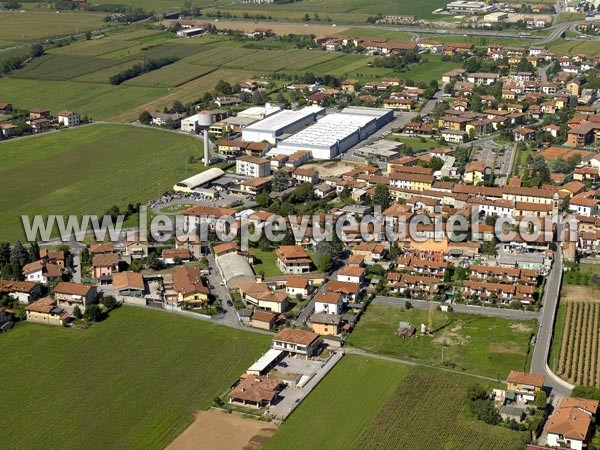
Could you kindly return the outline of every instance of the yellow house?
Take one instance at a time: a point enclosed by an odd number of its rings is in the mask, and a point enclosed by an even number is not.
[[[518,399],[529,402],[530,401],[534,401],[537,393],[541,392],[544,386],[545,376],[536,374],[515,371],[511,371],[508,376],[507,383],[508,391],[513,391]]]
[[[333,314],[318,313],[311,316],[310,321],[314,332],[322,336],[329,335],[337,336],[340,332],[341,316]]]
[[[58,307],[56,301],[49,297],[45,297],[29,305],[25,308],[26,314],[26,318],[28,321],[48,324],[62,326],[66,324],[70,315],[60,307]]]
[[[480,161],[473,161],[466,167],[463,179],[465,183],[470,184],[476,185],[484,181],[485,177],[486,168],[485,164]]]
[[[210,292],[208,286],[206,286],[201,276],[201,272],[200,268],[185,266],[178,266],[173,273],[173,289],[177,296],[177,302],[179,306],[183,305],[190,306],[198,306],[207,304],[209,300],[209,296]]]

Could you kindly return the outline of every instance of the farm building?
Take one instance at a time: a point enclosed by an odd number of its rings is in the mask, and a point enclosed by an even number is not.
[[[393,112],[374,108],[346,108],[341,113],[329,115],[322,118],[315,124],[282,141],[273,152],[279,154],[291,154],[299,150],[310,151],[314,159],[331,159],[345,152],[372,134],[378,129],[393,118]]]
[[[275,144],[282,135],[294,133],[300,130],[326,114],[325,109],[317,106],[309,106],[297,111],[289,110],[284,110],[272,115],[249,126],[242,130],[242,140],[259,142],[266,141]]]
[[[198,189],[219,178],[225,174],[224,171],[218,168],[212,168],[179,182],[173,186],[173,190],[179,192],[191,193]]]

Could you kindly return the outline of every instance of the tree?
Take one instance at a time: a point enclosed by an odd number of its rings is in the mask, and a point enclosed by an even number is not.
[[[29,257],[28,253],[21,242],[18,240],[11,250],[11,263],[19,267],[19,273],[21,268],[29,262]]]
[[[390,204],[389,187],[383,184],[377,184],[375,190],[373,197],[373,205],[379,205],[384,210],[388,208]]]
[[[102,318],[102,312],[100,308],[97,304],[92,304],[92,305],[87,306],[84,314],[84,318],[89,321],[92,322],[97,322],[101,320]]]
[[[289,184],[289,176],[286,172],[282,171],[278,171],[273,175],[272,186],[273,191],[277,192],[281,192],[288,188]]]
[[[151,123],[152,119],[152,118],[151,114],[147,111],[143,111],[139,116],[139,119],[137,120],[141,121],[139,122],[145,125],[149,125]]]
[[[322,272],[328,273],[332,270],[333,266],[333,261],[330,253],[325,253],[321,258],[319,262],[319,270]]]
[[[31,49],[31,56],[35,58],[36,57],[42,56],[44,53],[44,49],[42,45],[40,44],[34,44]]]
[[[101,302],[107,309],[111,309],[115,307],[117,305],[117,301],[113,296],[109,295],[105,296],[103,296]]]
[[[91,40],[92,35],[90,31],[86,31],[85,34],[85,40],[87,41]]]
[[[441,170],[444,164],[444,161],[438,156],[434,156],[430,159],[429,163],[430,167],[434,172],[437,171]]]
[[[82,319],[83,315],[79,306],[77,305],[76,305],[73,310],[73,316],[78,320]]]
[[[536,395],[534,405],[538,408],[544,409],[547,405],[547,396],[546,392],[542,390]]]
[[[215,92],[218,94],[230,95],[233,91],[232,86],[227,82],[223,80],[219,80],[216,85],[215,88]]]
[[[270,199],[269,195],[265,190],[257,195],[256,196],[255,200],[258,205],[263,207],[267,207],[270,203]]]
[[[21,8],[21,4],[16,0],[7,0],[4,4],[4,8],[10,10],[16,10]]]

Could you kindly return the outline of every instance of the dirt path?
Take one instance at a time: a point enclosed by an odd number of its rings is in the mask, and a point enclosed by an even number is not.
[[[260,450],[264,444],[274,433],[277,428],[275,423],[264,422],[252,419],[245,419],[237,414],[228,414],[217,410],[199,411],[194,422],[168,446],[166,450],[212,450],[216,449],[223,450]]]

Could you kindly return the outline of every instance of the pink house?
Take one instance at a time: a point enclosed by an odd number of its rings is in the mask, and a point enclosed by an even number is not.
[[[94,278],[98,279],[105,278],[110,278],[115,273],[119,273],[119,259],[117,254],[111,253],[105,254],[99,254],[94,256],[92,261],[93,271]]]

